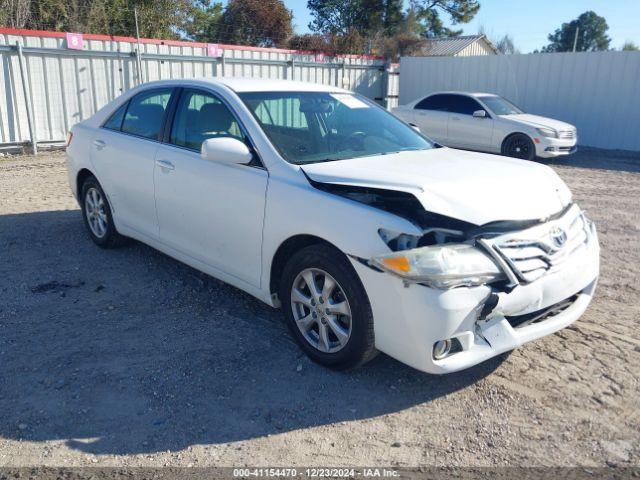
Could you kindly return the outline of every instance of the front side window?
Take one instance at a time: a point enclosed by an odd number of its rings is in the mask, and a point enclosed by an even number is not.
[[[456,113],[466,115],[472,115],[474,111],[481,110],[483,109],[479,103],[475,100],[469,97],[462,95],[450,95],[451,98],[449,112]]]
[[[122,131],[134,135],[155,140],[159,139],[163,123],[165,112],[173,89],[160,89],[140,93],[131,99],[122,124]]]
[[[202,144],[206,139],[220,137],[232,137],[242,140],[243,136],[234,115],[215,95],[198,90],[185,89],[180,98],[171,130],[170,143],[195,150],[200,150]]]
[[[507,100],[501,97],[491,95],[493,96],[479,96],[478,98],[489,108],[492,113],[499,116],[504,115],[520,114],[524,113],[522,110]]]
[[[313,92],[247,92],[239,94],[266,134],[285,160],[297,164],[339,160],[390,153],[407,150],[420,150],[432,148],[432,145],[426,138],[382,108],[354,95],[345,93]]]

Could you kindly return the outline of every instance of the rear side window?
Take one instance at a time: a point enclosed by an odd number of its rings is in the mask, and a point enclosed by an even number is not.
[[[126,102],[116,110],[112,115],[103,125],[103,127],[112,130],[121,131],[122,124],[129,102]]]
[[[450,95],[432,95],[422,100],[416,104],[415,109],[421,110],[444,111],[448,111],[447,97]]]
[[[134,135],[155,140],[159,139],[165,113],[173,89],[160,89],[140,93],[131,99],[122,124],[122,131]]]
[[[477,101],[469,97],[461,95],[450,95],[451,98],[449,104],[449,112],[467,115],[472,115],[474,111],[483,109]]]

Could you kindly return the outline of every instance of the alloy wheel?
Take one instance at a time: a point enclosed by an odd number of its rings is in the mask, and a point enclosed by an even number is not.
[[[509,143],[507,150],[508,156],[516,158],[524,159],[528,159],[531,152],[530,148],[531,148],[530,144],[528,140],[524,138],[517,137],[512,139]]]
[[[319,351],[326,353],[335,353],[345,347],[350,337],[352,329],[352,316],[349,303],[343,289],[333,277],[323,270],[312,268],[308,268],[299,273],[293,283],[291,293],[291,306],[295,322],[298,328],[307,342]]]
[[[102,238],[107,234],[108,222],[105,206],[105,202],[101,193],[97,188],[91,187],[86,191],[85,198],[85,214],[90,228],[93,234],[98,238]]]

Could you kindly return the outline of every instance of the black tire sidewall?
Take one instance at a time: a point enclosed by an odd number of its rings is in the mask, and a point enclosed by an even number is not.
[[[515,134],[506,139],[503,149],[503,154],[511,158],[515,158],[527,160],[535,160],[536,156],[535,144],[530,137],[524,134]],[[530,148],[530,152],[531,152],[527,158],[516,157],[509,155],[508,151],[509,151],[510,144],[514,141],[519,138],[524,139],[528,143]]]
[[[356,367],[370,359],[375,351],[373,332],[373,317],[370,304],[363,286],[357,274],[342,252],[331,247],[320,244],[304,248],[292,256],[284,269],[279,293],[286,322],[288,327],[298,344],[313,361],[335,369],[344,369]],[[307,341],[296,325],[291,306],[291,288],[295,279],[301,271],[308,268],[316,268],[324,271],[331,275],[341,286],[349,302],[352,315],[352,329],[350,337],[345,347],[334,353],[321,352],[311,345]]]
[[[95,177],[91,176],[82,183],[80,202],[84,225],[93,242],[99,246],[105,248],[112,246],[117,242],[119,236],[115,227],[111,210],[106,194]],[[86,213],[86,193],[91,188],[96,188],[100,193],[105,203],[105,211],[107,218],[107,233],[102,237],[96,236],[90,228]]]

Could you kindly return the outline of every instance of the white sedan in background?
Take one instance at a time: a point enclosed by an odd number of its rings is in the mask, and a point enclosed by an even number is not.
[[[592,297],[600,268],[596,229],[574,202],[566,185],[551,168],[535,163],[446,148],[435,148],[431,141],[371,101],[336,87],[296,82],[222,78],[215,80],[173,80],[149,83],[131,90],[73,128],[66,154],[71,188],[80,204],[89,237],[101,248],[116,247],[125,236],[140,240],[193,267],[232,284],[272,306],[281,307],[293,337],[312,360],[334,368],[350,368],[370,360],[378,349],[424,372],[445,373],[463,369],[568,326],[584,312]],[[228,328],[245,328],[230,318]]]
[[[502,154],[511,157],[532,160],[536,157],[547,158],[571,154],[577,150],[577,136],[576,129],[573,125],[553,119],[526,113],[507,100],[497,95],[485,93],[451,92],[443,92],[433,94],[410,103],[393,109],[393,113],[405,121],[420,128],[423,133],[440,144],[455,148]]]

